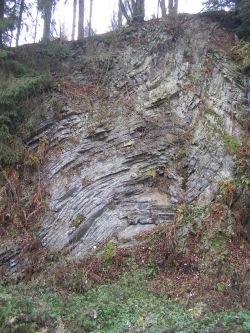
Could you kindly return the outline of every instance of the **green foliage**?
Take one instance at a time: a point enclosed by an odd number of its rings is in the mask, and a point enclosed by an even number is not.
[[[16,126],[21,124],[29,115],[30,111],[25,108],[25,100],[33,95],[36,95],[43,90],[48,89],[52,86],[52,82],[50,78],[40,75],[36,77],[22,77],[13,81],[9,87],[0,93],[0,153],[0,163],[7,165],[16,163],[20,158],[23,147],[20,138],[15,131]]]
[[[17,127],[22,128],[22,133],[28,133],[29,120],[32,118],[32,109],[27,107],[27,103],[32,97],[39,95],[43,91],[50,89],[53,85],[52,79],[47,75],[43,75],[14,59],[8,59],[14,56],[7,51],[2,51],[2,60],[0,64],[1,70],[6,73],[6,77],[2,78],[7,82],[1,82],[2,89],[0,89],[0,163],[4,165],[14,164],[19,161],[20,161],[24,148],[21,135],[17,131]]]
[[[7,140],[0,142],[0,162],[4,165],[13,165],[21,160],[22,152],[23,147],[21,143],[19,147],[17,143],[17,142],[14,141],[14,137],[12,140],[8,141]],[[11,145],[12,141],[14,145]],[[0,131],[1,133],[1,128]]]
[[[246,186],[250,185],[250,146],[248,145],[240,148],[237,154],[237,159],[236,163],[237,169],[237,174],[239,178],[239,183]]]
[[[238,33],[239,37],[245,37],[248,39],[249,39],[250,33],[250,4],[249,0],[240,0],[239,7],[239,16],[242,22],[236,31]]]
[[[236,8],[236,0],[206,0],[208,1],[203,1],[203,5],[204,5],[206,10],[213,10],[217,11],[220,10],[231,9],[231,10]]]
[[[6,60],[4,64],[5,68],[6,72],[7,71],[16,77],[25,76],[30,75],[28,76],[37,75],[31,68],[25,65],[20,63],[19,61],[13,60]]]
[[[175,247],[177,252],[181,253],[185,252],[186,248],[186,243],[190,235],[193,235],[199,227],[201,221],[203,217],[205,217],[207,213],[205,208],[196,203],[192,204],[183,204],[177,207],[177,227],[175,235],[175,239],[173,240],[175,243]]]
[[[1,34],[0,39],[1,37],[0,43],[2,47],[4,44],[8,44],[12,37],[10,32],[14,30],[16,26],[17,20],[17,3],[13,1],[7,0],[2,0],[0,3],[0,32]]]
[[[0,94],[0,109],[4,106],[17,105],[20,101],[21,100],[26,98],[34,94],[40,93],[41,91],[42,90],[50,88],[52,86],[52,82],[51,79],[46,76],[42,75],[38,75],[40,76],[32,77],[23,77],[13,82],[13,84]]]
[[[105,263],[109,263],[112,259],[116,252],[116,248],[115,245],[109,242],[106,246],[103,254],[103,258]]]
[[[250,57],[243,60],[243,66],[244,70],[248,70],[246,71],[250,70]]]
[[[70,47],[66,44],[59,41],[53,41],[46,44],[46,49],[45,47],[46,52],[49,57],[55,58],[58,60],[65,58],[70,55]]]
[[[226,291],[227,285],[223,282],[218,282],[216,285],[216,290],[220,292],[223,292],[225,289]]]
[[[240,38],[244,37],[248,39],[249,39],[250,33],[250,4],[249,0],[208,0],[203,2],[203,3],[205,10],[212,11],[216,11],[231,10],[235,12],[237,16],[240,21],[241,22],[237,24],[236,32]]]
[[[222,234],[218,233],[210,240],[209,248],[210,246],[210,250],[215,251],[221,252],[221,250],[224,250],[225,241],[225,237]]]
[[[234,155],[236,154],[238,150],[241,146],[241,142],[237,139],[231,136],[226,133],[224,133],[221,135],[226,149],[229,154]]]
[[[248,185],[246,186],[250,185],[250,180],[246,175],[242,175],[240,178],[240,181],[242,185]]]
[[[4,50],[0,50],[0,60],[6,59],[10,56],[14,54],[10,51]]]
[[[136,271],[132,273],[126,273],[119,280],[91,289],[84,293],[72,293],[58,292],[50,288],[32,284],[27,285],[23,284],[12,286],[0,286],[0,331],[5,332],[36,332],[46,327],[51,331],[55,331],[55,326],[60,318],[64,325],[65,331],[69,332],[118,333],[130,331],[140,331],[150,333],[162,332],[167,330],[173,332],[198,332],[202,333],[225,332],[245,333],[249,332],[250,320],[250,313],[245,311],[211,313],[205,303],[189,303],[185,305],[171,299],[164,293],[160,292],[156,294],[151,291],[153,283],[152,277],[149,277],[146,271]],[[27,324],[27,317],[32,319]]]
[[[237,46],[233,49],[236,60],[240,62],[240,65],[242,69],[244,72],[248,72],[250,69],[250,42],[241,41]],[[244,84],[247,86],[248,86],[246,83]]]
[[[9,17],[5,17],[5,18],[0,20],[0,31],[4,33],[6,33],[7,32],[15,29],[16,19],[13,15]]]
[[[250,55],[248,55],[248,57],[244,59],[243,60],[243,69],[245,72],[249,72],[250,70]]]
[[[177,211],[182,222],[191,222],[196,218],[200,218],[204,216],[205,214],[205,209],[197,204],[189,204],[185,205],[182,205],[178,207]]]

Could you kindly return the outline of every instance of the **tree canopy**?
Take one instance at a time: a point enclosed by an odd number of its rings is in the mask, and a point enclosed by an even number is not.
[[[94,29],[92,22],[92,15],[100,15],[98,12],[98,6],[93,7],[94,0],[4,0],[0,0],[0,46],[11,46],[18,45],[21,40],[37,41],[40,37],[42,29],[42,40],[46,42],[54,38],[70,38],[74,40],[76,35],[78,39],[93,35]],[[241,23],[236,31],[239,37],[247,38],[250,34],[250,0],[206,0],[203,3],[205,11],[218,11],[229,10],[234,11]],[[143,23],[145,16],[145,6],[149,0],[116,0],[117,6],[112,18],[110,16],[111,27],[114,29],[121,28],[123,24]],[[72,6],[73,18],[71,33],[71,37],[66,37],[63,23],[58,21],[58,16],[56,20],[54,14],[57,10],[57,5],[63,6],[66,4]],[[161,13],[162,17],[169,15],[176,15],[178,12],[178,0],[154,0],[156,5]]]
[[[208,0],[203,3],[205,10],[211,10],[218,11],[229,10],[234,11],[240,20],[240,24],[236,31],[240,38],[244,37],[249,38],[250,34],[250,1],[248,0]]]
[[[238,7],[239,16],[242,22],[240,26],[238,27],[237,32],[240,38],[241,37],[246,37],[250,38],[250,1],[248,0],[241,0]]]

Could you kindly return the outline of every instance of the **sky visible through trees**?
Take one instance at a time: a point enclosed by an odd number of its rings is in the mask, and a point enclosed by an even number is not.
[[[102,33],[108,31],[110,27],[111,23],[111,19],[113,11],[117,11],[117,0],[94,0],[93,7],[93,29],[98,33]],[[179,12],[185,12],[194,13],[199,12],[202,8],[202,0],[179,0]],[[71,27],[72,23],[72,15],[71,10],[72,4],[64,6],[63,3],[58,6],[58,11],[55,16],[63,16],[65,19],[65,25],[69,34]],[[146,12],[146,19],[152,18],[152,15],[157,15],[157,0],[148,0],[145,2]],[[86,8],[87,13],[89,8]],[[72,2],[73,0],[69,1]]]
[[[111,20],[113,12],[117,12],[117,0],[93,0],[93,18],[92,27],[95,32],[99,34],[109,31],[111,26]],[[71,39],[73,15],[73,0],[69,0],[65,5],[64,2],[66,1],[60,1],[57,5],[54,12],[52,19],[57,24],[52,28],[52,32],[55,37],[59,37],[61,31],[66,38]],[[202,10],[202,0],[179,0],[179,13],[185,12],[190,13],[196,13]],[[147,0],[145,3],[146,17],[144,18],[149,19],[153,17],[153,16],[157,16],[157,0]],[[25,33],[25,27],[23,33],[20,38],[20,44],[26,43],[30,43],[34,41],[31,32]],[[38,27],[38,31],[36,41],[38,41],[42,38],[43,28],[43,21],[39,19]],[[85,17],[88,18],[89,16],[89,0],[85,0],[86,3],[85,8]],[[29,20],[27,17],[26,20],[28,29],[29,31]],[[34,18],[37,13],[33,13]]]
[[[250,4],[249,0],[142,0],[0,0],[0,45],[11,46],[37,42],[41,41],[46,42],[56,39],[65,40],[80,40],[85,37],[103,33],[109,31],[118,29],[127,24],[135,23],[139,23],[153,18],[166,17],[166,15],[174,16],[180,13],[196,13],[204,10],[215,11],[231,10],[239,22],[237,30],[240,38],[249,35],[250,29],[250,21],[249,17],[250,9]]]

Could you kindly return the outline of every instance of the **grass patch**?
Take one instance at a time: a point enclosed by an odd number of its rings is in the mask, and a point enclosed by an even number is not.
[[[83,293],[65,293],[32,284],[28,285],[22,284],[11,286],[0,287],[0,327],[3,332],[34,332],[44,327],[49,328],[49,332],[56,328],[59,318],[68,332],[93,332],[112,333],[125,332],[137,330],[143,332],[164,332],[168,330],[172,332],[236,332],[249,332],[250,314],[245,311],[212,313],[204,303],[187,304],[171,300],[166,293],[155,293],[151,290],[153,280],[149,276],[146,269],[131,273],[124,274],[118,281],[101,285]]]

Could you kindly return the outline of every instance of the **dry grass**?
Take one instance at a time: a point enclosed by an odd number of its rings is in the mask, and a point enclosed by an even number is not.
[[[164,292],[174,299],[203,299],[220,309],[239,307],[250,308],[249,299],[250,288],[249,271],[250,258],[249,254],[250,247],[244,236],[236,230],[238,226],[234,225],[234,234],[227,234],[222,231],[227,230],[226,226],[231,213],[227,206],[220,204],[213,204],[209,209],[207,214],[200,219],[195,218],[190,222],[195,227],[184,236],[179,232],[184,228],[182,213],[178,213],[177,220],[174,225],[161,225],[152,233],[140,235],[139,239],[143,241],[140,245],[131,248],[117,249],[111,252],[108,260],[106,255],[92,256],[84,259],[70,260],[66,259],[68,253],[66,249],[63,253],[50,253],[43,248],[40,243],[28,236],[23,244],[23,250],[19,257],[20,262],[22,262],[22,277],[25,281],[36,280],[43,284],[62,290],[73,292],[82,292],[108,281],[116,280],[119,276],[126,272],[131,272],[137,269],[146,268],[154,278],[151,288],[155,293]],[[180,238],[185,238],[185,244],[183,248],[179,247]]]

